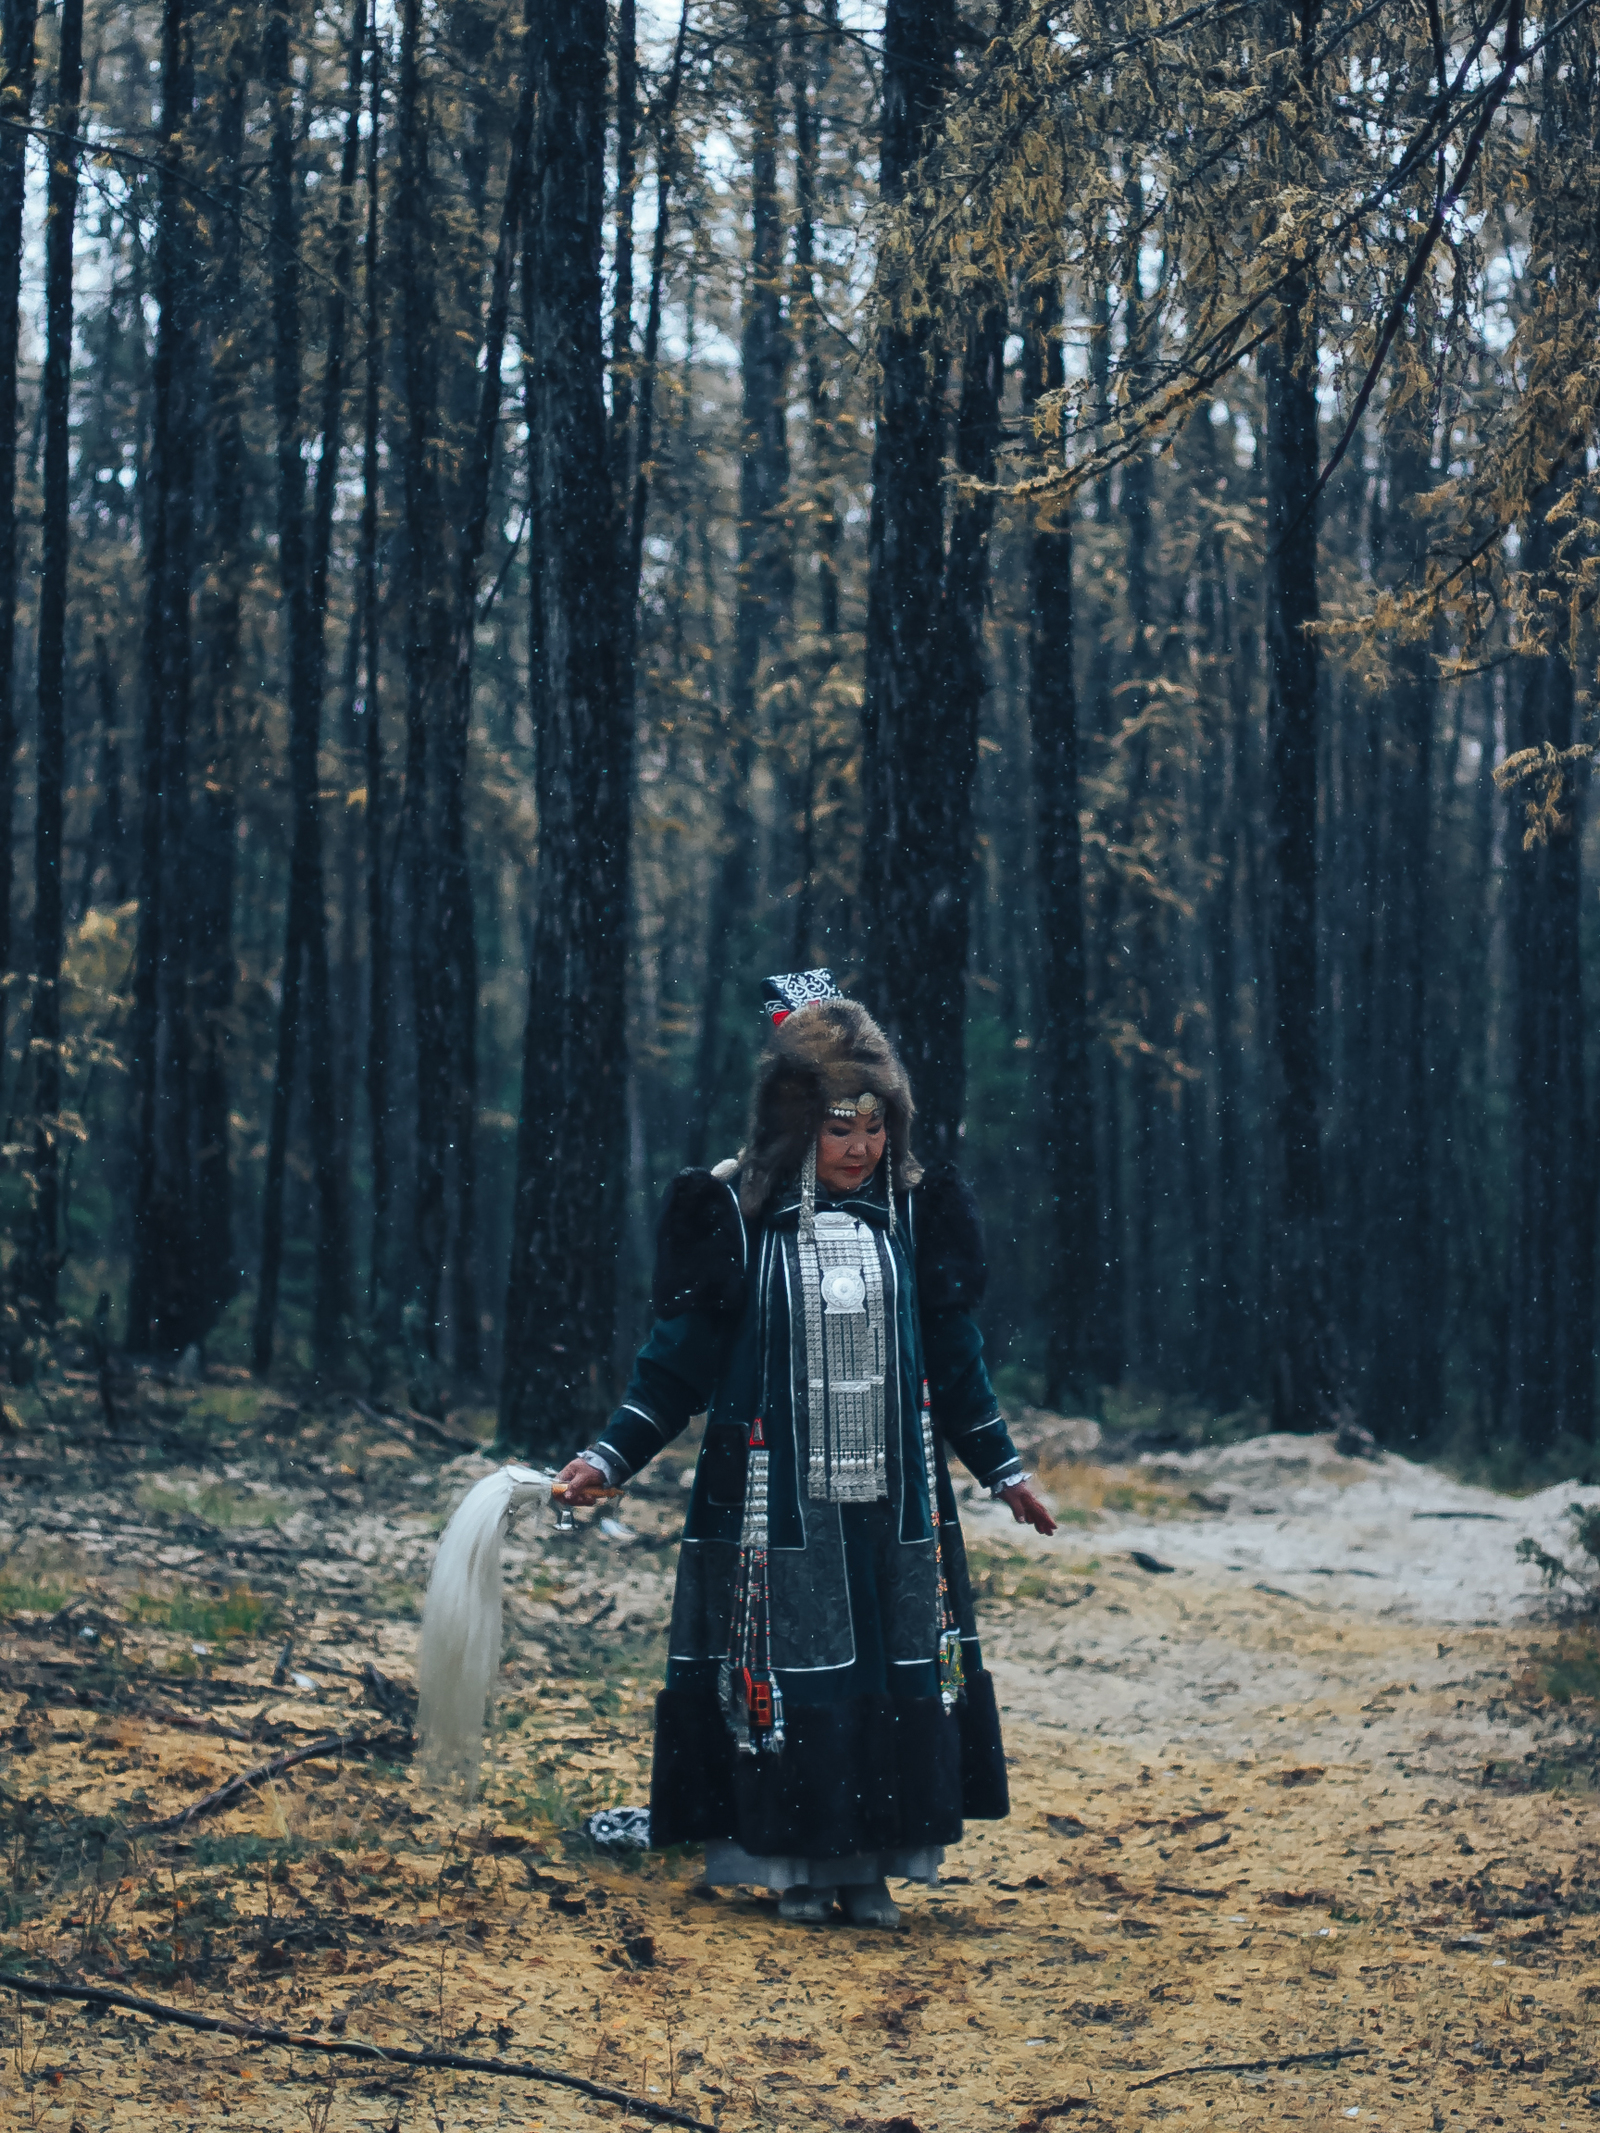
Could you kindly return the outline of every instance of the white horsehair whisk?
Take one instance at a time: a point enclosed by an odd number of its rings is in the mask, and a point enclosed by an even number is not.
[[[512,1463],[478,1480],[452,1515],[441,1539],[424,1602],[419,1663],[419,1731],[424,1780],[472,1798],[477,1788],[489,1700],[500,1665],[502,1629],[502,1542],[509,1517],[528,1503],[549,1503],[552,1474]]]

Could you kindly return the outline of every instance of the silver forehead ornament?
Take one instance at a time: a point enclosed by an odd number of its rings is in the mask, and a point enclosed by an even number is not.
[[[877,1095],[867,1090],[856,1098],[828,1106],[829,1116],[854,1122],[859,1117],[870,1128],[880,1121],[882,1114],[882,1104]]]

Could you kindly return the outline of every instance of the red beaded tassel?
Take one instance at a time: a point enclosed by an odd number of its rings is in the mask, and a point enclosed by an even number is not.
[[[783,1699],[772,1661],[770,1577],[768,1551],[768,1449],[760,1416],[751,1425],[743,1523],[741,1532],[738,1585],[730,1653],[718,1670],[719,1701],[740,1753],[782,1754],[785,1742]]]

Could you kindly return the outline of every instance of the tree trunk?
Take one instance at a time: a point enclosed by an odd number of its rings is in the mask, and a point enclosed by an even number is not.
[[[130,900],[133,889],[127,828],[123,818],[123,779],[122,742],[115,671],[105,637],[97,634],[94,641],[96,681],[100,734],[96,778],[96,801],[91,833],[93,870],[86,872],[85,910],[103,895],[116,908]]]
[[[1377,1016],[1378,878],[1384,793],[1380,758],[1389,705],[1373,701],[1354,675],[1334,674],[1328,686],[1322,750],[1325,764],[1322,847],[1317,860],[1325,887],[1318,911],[1319,995],[1325,1017],[1328,1115],[1332,1123],[1325,1227],[1330,1317],[1348,1336],[1352,1387],[1358,1399],[1368,1357],[1364,1351],[1366,1299],[1383,1277],[1368,1255],[1368,1220],[1386,1186],[1378,1186],[1372,1149],[1381,1028]],[[1382,518],[1373,512],[1371,552],[1380,556],[1386,538]],[[1356,512],[1343,514],[1347,538],[1356,538]]]
[[[966,991],[975,842],[973,792],[977,768],[979,719],[985,687],[984,633],[1006,331],[1006,307],[992,302],[970,321],[965,341],[955,436],[956,473],[984,486],[959,493],[953,510],[941,600],[939,685],[924,715],[921,737],[906,733],[899,768],[916,843],[898,857],[904,870],[900,887],[911,909],[920,903],[920,937],[911,967],[900,974],[902,1051],[917,1094],[920,1144],[926,1156],[954,1158],[959,1149],[966,1090]]]
[[[382,111],[378,0],[370,0],[371,72],[367,150],[366,325],[362,508],[360,557],[365,689],[362,720],[366,800],[364,809],[369,980],[366,1073],[371,1167],[372,1228],[369,1275],[370,1317],[380,1334],[391,1339],[395,1331],[390,1229],[393,1191],[389,1109],[388,1050],[392,1026],[390,912],[385,843],[385,766],[381,722],[381,613],[378,580],[382,360],[383,356],[380,233],[379,152]]]
[[[340,1074],[331,977],[323,843],[318,790],[334,514],[343,440],[344,375],[349,333],[347,291],[353,279],[355,244],[355,193],[360,164],[360,124],[366,37],[365,0],[353,0],[347,46],[346,112],[340,171],[332,281],[327,303],[319,451],[313,496],[303,699],[307,731],[303,737],[310,777],[300,797],[297,825],[310,854],[304,916],[307,981],[308,1095],[318,1207],[313,1347],[319,1362],[331,1358],[351,1306],[348,1192],[348,1092]]]
[[[793,560],[787,515],[789,468],[786,425],[789,348],[782,312],[784,240],[778,183],[780,35],[775,0],[746,0],[743,20],[752,73],[751,249],[745,272],[741,345],[742,400],[737,579],[733,646],[724,729],[721,851],[708,919],[689,1161],[702,1163],[719,1089],[723,1043],[722,1002],[728,978],[738,985],[744,974],[738,947],[753,901],[756,843],[750,780],[757,749],[757,690],[762,661],[787,628],[793,602]],[[786,764],[780,763],[781,808],[780,851],[788,850],[790,783]]]
[[[350,1226],[351,1274],[347,1304],[354,1313],[356,1246],[354,1234],[357,1090],[360,1080],[363,981],[362,840],[359,814],[347,799],[331,824],[336,848],[337,877],[332,900],[337,919],[337,976],[333,987],[338,1104],[340,1194]],[[360,789],[363,749],[360,708],[362,663],[365,634],[362,569],[358,533],[353,575],[353,595],[343,644],[335,751],[337,790],[346,795]]]
[[[1085,957],[1070,519],[1063,514],[1036,524],[1031,535],[1028,712],[1036,812],[1038,916],[1036,1047],[1051,1216],[1044,1296],[1048,1330],[1045,1406],[1082,1402],[1090,1389],[1089,1343],[1095,1284],[1095,1138]],[[1024,353],[1024,414],[1032,412],[1041,392],[1060,391],[1064,380],[1063,309],[1058,282],[1034,306]]]
[[[1496,865],[1497,815],[1492,770],[1495,756],[1496,697],[1504,693],[1507,676],[1503,668],[1459,694],[1455,759],[1443,780],[1436,910],[1452,914],[1437,936],[1447,952],[1435,981],[1434,1023],[1439,1051],[1433,1078],[1443,1097],[1443,1117],[1433,1116],[1433,1147],[1442,1154],[1434,1191],[1440,1278],[1448,1281],[1452,1315],[1444,1339],[1456,1379],[1465,1381],[1471,1419],[1485,1439],[1500,1429],[1505,1415],[1508,1320],[1505,1219],[1490,1216],[1491,1198],[1501,1185],[1494,1163],[1498,1140],[1491,1113],[1491,1062],[1498,1045],[1500,1013],[1512,1006],[1494,947],[1503,930],[1495,921],[1506,906],[1497,883],[1514,879],[1514,851],[1503,866]]]
[[[685,66],[690,0],[682,0],[671,65],[657,114],[657,169],[656,204],[643,351],[638,382],[631,464],[631,486],[618,492],[626,508],[620,521],[624,537],[624,557],[618,597],[619,621],[618,683],[630,732],[636,724],[636,650],[644,536],[653,474],[655,401],[663,304],[667,286],[667,249],[678,164],[677,113]],[[644,1111],[635,1082],[630,1084],[630,1147],[637,1152],[643,1148]],[[686,597],[689,543],[682,539],[678,557]],[[710,1112],[697,1106],[693,1112],[703,1144]],[[691,282],[688,329],[689,359],[693,350],[693,294]],[[675,628],[682,633],[685,600],[675,603]],[[626,453],[619,464],[626,470],[630,458]],[[715,1017],[703,1022],[703,1028],[715,1026]]]
[[[1248,1209],[1244,1155],[1243,1046],[1236,955],[1238,857],[1245,790],[1241,768],[1249,709],[1249,671],[1235,622],[1235,604],[1223,541],[1213,536],[1203,557],[1203,621],[1213,673],[1221,683],[1212,704],[1216,725],[1207,747],[1202,773],[1208,783],[1216,877],[1205,908],[1210,1013],[1215,1061],[1215,1217],[1209,1228],[1198,1380],[1206,1395],[1225,1411],[1237,1410],[1246,1395],[1248,1310],[1246,1264]],[[1220,472],[1213,428],[1206,413],[1196,419],[1204,424],[1207,469]]]
[[[12,969],[13,791],[17,733],[14,666],[18,540],[16,501],[19,324],[28,123],[32,116],[38,0],[3,0],[0,22],[0,109],[18,128],[0,135],[0,977]],[[6,989],[0,985],[0,1057],[4,1056]]]
[[[1102,1042],[1099,1064],[1101,1099],[1097,1107],[1100,1131],[1096,1286],[1091,1358],[1094,1375],[1106,1385],[1120,1384],[1126,1367],[1126,1280],[1123,1133],[1123,1076],[1116,1050]],[[1089,992],[1091,1011],[1102,1023],[1111,1018],[1120,984],[1118,941],[1122,911],[1121,881],[1113,865],[1104,865],[1094,929]],[[1103,748],[1110,737],[1112,714],[1109,615],[1102,600],[1094,621],[1091,655],[1093,730]],[[1111,316],[1108,289],[1102,284],[1093,297],[1089,358],[1098,422],[1110,420]],[[1094,512],[1098,573],[1103,586],[1109,567],[1112,485],[1108,474],[1094,484]]]
[[[1242,1113],[1260,1128],[1248,1148],[1240,1200],[1247,1216],[1240,1233],[1240,1260],[1249,1307],[1242,1320],[1244,1390],[1247,1397],[1266,1395],[1270,1312],[1263,1306],[1268,1290],[1266,1239],[1271,1192],[1272,1159],[1268,1112],[1270,968],[1266,944],[1265,879],[1265,704],[1256,712],[1257,681],[1265,688],[1268,647],[1265,594],[1266,558],[1262,555],[1259,581],[1254,574],[1235,580],[1234,633],[1238,649],[1233,668],[1232,763],[1238,824],[1238,894],[1233,950],[1241,963],[1236,1001],[1250,1004],[1249,1019],[1236,1015],[1241,1034],[1238,1056]],[[1265,523],[1264,445],[1257,434],[1244,493],[1252,510],[1260,502]]]
[[[642,554],[652,469],[655,392],[662,310],[667,277],[667,246],[677,169],[677,111],[684,71],[690,0],[683,0],[670,71],[657,120],[658,150],[656,205],[644,344],[637,393],[636,437],[632,454],[632,486],[627,521],[627,561],[622,587],[624,650],[622,680],[631,693],[638,593],[642,570]]]
[[[1125,1075],[1116,1050],[1107,1042],[1101,1046],[1097,1112],[1100,1131],[1100,1160],[1098,1171],[1100,1202],[1096,1295],[1092,1334],[1094,1375],[1103,1385],[1120,1385],[1128,1369],[1127,1308],[1127,1203],[1125,1107]],[[1115,961],[1123,903],[1120,880],[1109,866],[1102,877],[1098,911],[1095,1006],[1102,1018],[1115,997],[1120,974]]]
[[[610,378],[612,485],[617,498],[630,496],[635,382],[633,359],[634,239],[639,114],[636,0],[618,0],[615,70],[616,185],[612,337]]]
[[[196,1213],[199,1273],[205,1285],[207,1324],[226,1307],[241,1280],[234,1243],[228,1057],[229,1023],[234,993],[233,901],[238,808],[235,744],[244,593],[251,565],[245,530],[247,462],[243,419],[251,365],[241,310],[243,186],[241,168],[250,70],[243,32],[231,36],[224,58],[216,159],[216,184],[223,202],[213,297],[215,347],[211,371],[211,441],[214,501],[211,545],[214,588],[208,617],[206,763],[195,841],[195,970],[200,1058],[197,1080]]]
[[[1160,1175],[1167,1107],[1162,1085],[1166,1071],[1158,1056],[1167,1047],[1165,929],[1159,905],[1137,871],[1122,885],[1122,904],[1132,904],[1127,939],[1118,944],[1125,980],[1122,1016],[1145,1040],[1127,1072],[1131,1125],[1132,1364],[1145,1382],[1161,1382],[1166,1288],[1157,1259],[1157,1207],[1164,1181]],[[1122,469],[1120,514],[1124,524],[1128,623],[1126,680],[1130,685],[1113,725],[1132,730],[1125,744],[1126,802],[1118,841],[1135,852],[1154,848],[1158,835],[1152,738],[1146,724],[1155,672],[1157,631],[1152,576],[1154,538],[1154,462],[1148,446],[1130,455]],[[1144,323],[1144,303],[1136,258],[1123,296],[1129,358],[1137,391],[1148,389],[1154,328]]]
[[[1509,836],[1510,947],[1513,964],[1512,1203],[1509,1299],[1508,1418],[1516,1439],[1531,1461],[1558,1452],[1564,1460],[1586,1455],[1593,1428],[1595,1215],[1590,1122],[1586,1100],[1581,948],[1581,845],[1588,773],[1570,769],[1562,810],[1546,841],[1523,844],[1522,810],[1513,804]],[[1573,674],[1556,621],[1548,650],[1524,658],[1513,748],[1571,749],[1580,737]],[[1536,587],[1549,579],[1555,543],[1547,516],[1557,499],[1546,491],[1525,534],[1525,566]]]
[[[57,1137],[62,1095],[60,978],[63,946],[62,859],[65,750],[66,616],[70,551],[70,400],[73,329],[73,261],[78,182],[77,132],[82,81],[83,0],[62,0],[59,22],[58,80],[53,123],[60,137],[51,144],[46,237],[47,342],[43,383],[44,505],[38,628],[38,705],[32,1027],[30,1049],[34,1064],[33,1206],[27,1285],[34,1312],[42,1326],[54,1325],[57,1307],[60,1201]]]
[[[1312,499],[1318,472],[1317,359],[1309,289],[1302,280],[1284,300],[1279,341],[1265,349],[1268,552],[1266,598],[1269,651],[1268,738],[1271,767],[1270,842],[1274,867],[1271,937],[1273,993],[1270,1040],[1277,1066],[1278,1193],[1269,1249],[1270,1389],[1275,1427],[1306,1431],[1332,1427],[1340,1405],[1329,1318],[1320,1126],[1320,1024],[1317,969],[1318,649],[1317,515]]]
[[[135,1353],[178,1353],[205,1331],[196,1237],[191,1125],[192,1023],[191,966],[192,901],[188,778],[193,543],[195,270],[191,211],[181,165],[193,104],[191,32],[184,0],[163,0],[161,162],[157,202],[155,291],[158,319],[151,383],[151,434],[145,481],[149,497],[145,536],[147,591],[142,650],[145,710],[141,752],[140,908],[129,1047],[137,1120],[136,1180],[127,1346]]]
[[[300,334],[294,156],[295,138],[289,0],[272,0],[263,43],[263,75],[274,109],[269,168],[270,235],[274,353],[279,593],[286,624],[286,661],[290,716],[291,854],[286,916],[286,941],[280,984],[276,1069],[272,1089],[262,1225],[261,1259],[253,1340],[253,1368],[261,1375],[269,1368],[273,1352],[282,1252],[289,1121],[301,1027],[300,1008],[308,860],[302,829],[305,740],[303,697],[309,627],[303,467],[300,432]]]
[[[524,211],[532,118],[534,13],[525,19],[529,54],[513,133],[485,335],[486,355],[479,413],[464,485],[464,518],[458,550],[453,683],[449,717],[440,754],[441,865],[438,894],[442,938],[446,946],[441,979],[445,1024],[450,1033],[450,1138],[456,1190],[456,1222],[452,1244],[454,1360],[458,1376],[475,1378],[481,1363],[475,1274],[477,1053],[477,960],[471,877],[466,848],[465,789],[471,721],[478,573],[487,532],[494,456],[501,406],[501,371],[519,226]]]
[[[798,325],[805,371],[810,469],[809,521],[817,573],[816,666],[801,678],[804,692],[800,759],[794,767],[799,810],[797,890],[789,958],[797,968],[809,964],[818,930],[816,806],[817,799],[819,703],[839,660],[840,605],[838,556],[841,521],[837,496],[837,443],[834,435],[835,401],[824,356],[825,319],[817,287],[816,224],[823,140],[820,103],[831,69],[833,40],[838,34],[837,0],[825,0],[815,69],[810,50],[812,35],[803,0],[789,0],[796,211],[791,313]]]
[[[749,812],[749,789],[755,754],[754,737],[736,722],[732,707],[723,705],[720,720],[721,818],[720,840],[705,929],[694,1074],[683,1160],[693,1168],[707,1163],[711,1129],[726,1079],[722,1004],[729,974],[728,964],[741,919],[749,912],[754,894],[754,831]]]
[[[1432,925],[1433,759],[1438,693],[1431,641],[1412,639],[1395,647],[1394,682],[1387,694],[1378,897],[1377,980],[1373,1007],[1378,1026],[1371,1069],[1373,1142],[1366,1157],[1381,1185],[1370,1201],[1362,1254],[1368,1273],[1370,1425],[1387,1442],[1413,1444],[1432,1435],[1441,1419],[1441,1301],[1435,1283],[1431,1124],[1435,1101],[1429,1070],[1429,1029],[1436,954]],[[1399,434],[1390,438],[1390,550],[1405,582],[1420,581],[1430,531],[1414,503],[1434,482],[1427,436],[1412,405],[1394,420]]]
[[[732,716],[742,732],[756,731],[756,693],[761,664],[788,625],[793,601],[793,561],[788,510],[787,390],[790,349],[782,307],[785,243],[778,178],[781,34],[774,0],[745,0],[744,21],[752,68],[751,248],[745,275],[741,345],[742,426],[739,505],[739,566],[730,693]]]
[[[783,33],[779,0],[745,0],[746,41],[751,63],[750,106],[752,129],[751,250],[746,279],[742,341],[743,437],[741,469],[739,562],[730,703],[735,724],[754,739],[758,732],[757,695],[764,662],[770,682],[772,764],[777,792],[771,871],[774,898],[787,899],[795,879],[803,803],[804,726],[788,664],[795,592],[794,518],[787,430],[792,343],[782,305],[788,274],[779,175]],[[749,810],[749,790],[732,797],[734,806]]]
[[[740,908],[744,843],[724,837],[712,876],[702,954],[701,1009],[683,1162],[693,1168],[708,1162],[708,1140],[720,1082],[718,1048],[724,957],[719,946],[729,932],[728,912]],[[720,769],[725,781],[749,775],[747,763],[741,773],[720,685],[722,669],[718,646],[715,557],[705,510],[695,514],[691,500],[687,500],[682,533],[686,546],[693,547],[699,566],[699,632],[704,648],[707,705],[719,739],[708,769]],[[697,448],[693,395],[697,288],[692,278],[688,290],[681,453],[692,466]]]
[[[398,107],[399,169],[395,210],[399,235],[398,277],[401,293],[401,362],[405,428],[401,450],[404,496],[404,554],[406,733],[402,835],[409,912],[412,1007],[416,1053],[416,1116],[411,1260],[415,1275],[407,1338],[430,1360],[437,1360],[445,1246],[445,1151],[448,1091],[447,1044],[440,985],[431,788],[430,702],[440,671],[441,614],[436,590],[441,508],[438,471],[430,447],[438,403],[427,121],[420,70],[421,0],[402,0]]]
[[[940,1074],[929,1048],[947,1032],[964,987],[965,970],[933,969],[927,929],[930,916],[944,927],[946,950],[965,923],[945,908],[930,911],[936,886],[950,894],[932,844],[948,814],[944,782],[959,773],[929,741],[925,721],[942,692],[941,606],[944,565],[942,476],[948,355],[925,310],[910,319],[891,314],[879,337],[881,380],[872,466],[865,691],[862,721],[864,831],[859,898],[865,934],[867,996],[899,1045],[921,1105],[937,1086],[938,1110],[921,1134],[926,1150],[943,1153],[959,1122],[959,1089],[952,1116],[950,1076]],[[883,39],[880,190],[887,205],[898,205],[931,135],[953,57],[956,23],[951,1],[888,0]],[[968,434],[981,427],[973,407]],[[985,365],[974,366],[975,392]]]
[[[357,159],[362,26],[359,10],[351,47],[351,84],[340,193],[341,253],[330,304],[323,435],[309,554],[306,535],[304,461],[302,457],[299,268],[290,0],[275,0],[264,40],[263,72],[275,105],[269,167],[280,596],[286,615],[290,785],[293,822],[277,1053],[269,1129],[260,1280],[252,1362],[258,1375],[270,1368],[282,1257],[284,1186],[304,987],[307,1076],[319,1213],[312,1345],[320,1363],[331,1359],[345,1307],[347,1249],[338,1164],[319,782],[323,647],[334,482],[337,468],[351,196]]]
[[[539,842],[500,1418],[500,1441],[518,1449],[579,1447],[606,1411],[627,1156],[625,975],[628,941],[631,742],[616,665],[617,528],[609,484],[600,262],[605,196],[607,30],[605,0],[546,0],[538,38],[536,187],[525,267],[531,332],[527,359],[536,559],[532,627],[536,645]]]
[[[1513,800],[1508,819],[1508,946],[1511,965],[1511,1159],[1507,1419],[1529,1463],[1554,1455],[1564,1473],[1592,1457],[1595,1354],[1595,1179],[1592,1122],[1587,1104],[1583,992],[1582,847],[1591,765],[1586,761],[1563,770],[1563,789],[1540,816]],[[1520,660],[1507,719],[1508,753],[1537,747],[1565,751],[1589,738],[1568,649],[1568,602],[1577,595],[1557,577],[1557,510],[1569,501],[1570,472],[1535,496],[1523,528],[1523,560],[1532,618],[1548,634]],[[1567,181],[1537,188],[1532,238],[1566,304],[1588,312],[1596,296],[1591,196]],[[1544,58],[1539,142],[1559,173],[1568,144],[1593,141],[1595,57],[1593,30],[1582,21]]]
[[[840,627],[838,550],[841,522],[835,490],[837,443],[834,433],[835,406],[824,355],[825,318],[818,290],[815,236],[823,139],[820,101],[829,80],[833,39],[838,35],[837,0],[824,0],[822,18],[827,35],[817,40],[816,70],[813,75],[808,47],[812,39],[801,0],[791,0],[793,95],[796,148],[796,215],[793,312],[798,321],[804,363],[811,458],[813,533],[818,565],[817,627],[824,659],[835,660]]]

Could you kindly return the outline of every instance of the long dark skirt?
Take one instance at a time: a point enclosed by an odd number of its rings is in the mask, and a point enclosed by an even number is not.
[[[651,1802],[651,1841],[658,1846],[729,1839],[754,1856],[823,1859],[951,1845],[961,1837],[964,1819],[1003,1818],[1009,1806],[998,1710],[976,1637],[965,1638],[966,1693],[952,1714],[942,1706],[934,1658],[915,1665],[889,1664],[884,1620],[885,1550],[898,1545],[897,1523],[886,1505],[844,1506],[842,1520],[856,1655],[851,1666],[817,1672],[779,1671],[788,1739],[780,1756],[739,1754],[717,1703],[715,1663],[672,1661],[657,1704]]]

